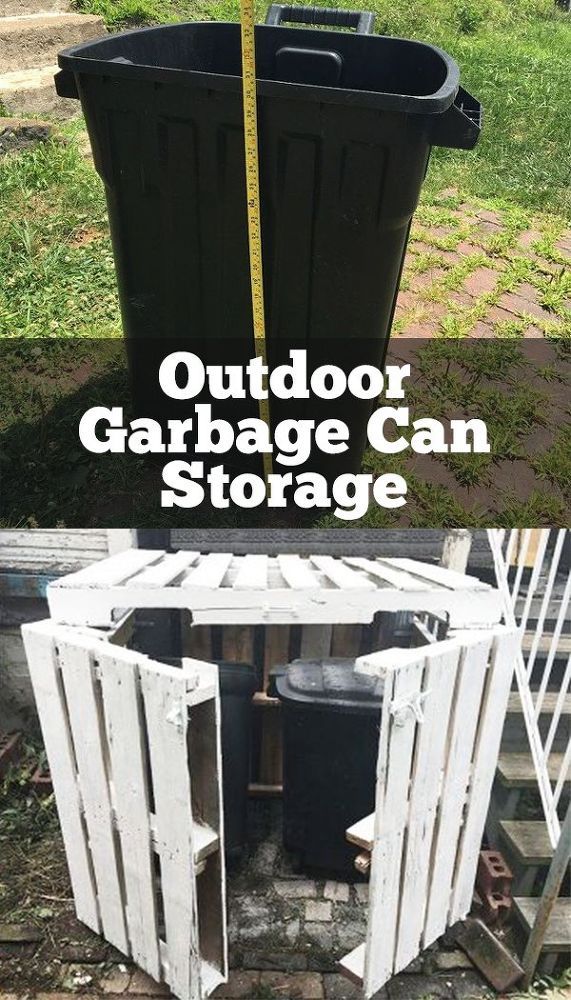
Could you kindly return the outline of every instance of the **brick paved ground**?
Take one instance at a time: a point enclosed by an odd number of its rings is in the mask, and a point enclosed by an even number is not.
[[[216,992],[218,998],[257,1000],[351,1000],[360,996],[360,991],[337,972],[336,961],[364,938],[368,884],[355,885],[301,870],[299,860],[281,847],[281,805],[252,801],[249,848],[240,862],[231,864],[228,881],[230,958],[231,972],[229,983]],[[35,941],[0,945],[0,1000],[21,1000],[34,997],[40,1000],[110,1000],[121,995],[130,1000],[145,997],[169,997],[169,992],[126,961],[122,955],[75,920],[60,837],[51,833],[30,851],[13,853],[23,868],[16,875],[19,907],[0,921],[0,943],[5,936],[6,921],[30,928]],[[384,1000],[462,1000],[492,995],[467,958],[444,940],[418,958],[406,972],[390,981],[378,996]],[[4,865],[1,881],[10,881],[11,873]],[[33,882],[24,868],[29,865],[34,874]]]
[[[427,338],[438,336],[468,336],[480,338],[503,336],[533,337],[571,335],[571,232],[559,221],[545,215],[533,220],[514,205],[493,211],[483,203],[463,203],[455,188],[443,192],[430,204],[422,204],[415,215],[395,320],[393,334]]]

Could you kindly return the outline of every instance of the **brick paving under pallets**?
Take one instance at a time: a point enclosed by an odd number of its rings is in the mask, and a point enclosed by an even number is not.
[[[250,800],[249,845],[242,858],[229,864],[228,885],[230,980],[214,994],[221,1000],[281,998],[287,1000],[349,1000],[362,996],[359,989],[338,973],[335,962],[364,938],[368,884],[351,884],[323,874],[302,872],[297,858],[281,847],[281,803],[277,800],[254,800]],[[170,997],[168,989],[158,984],[103,941],[75,920],[59,837],[52,837],[45,846],[46,858],[60,867],[57,895],[44,895],[49,885],[38,886],[38,898],[26,900],[33,918],[26,917],[25,925],[40,932],[24,934],[26,941],[8,941],[7,923],[0,926],[0,1000],[21,1000],[25,997],[41,1000],[93,1000],[123,995],[131,1000],[154,996]],[[463,952],[444,946],[431,948],[376,996],[393,1000],[427,1000],[431,997],[453,1000],[492,995]]]

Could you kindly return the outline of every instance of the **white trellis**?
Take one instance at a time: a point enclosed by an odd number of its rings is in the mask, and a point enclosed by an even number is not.
[[[471,906],[479,852],[497,760],[518,643],[516,631],[500,626],[493,630],[471,630],[415,650],[393,649],[369,654],[357,659],[357,670],[385,679],[378,756],[375,812],[346,831],[349,841],[372,851],[366,940],[341,961],[342,971],[362,985],[368,999],[454,923],[466,916]]]
[[[529,743],[549,836],[553,847],[557,844],[560,833],[559,804],[571,761],[571,743],[566,747],[555,783],[550,776],[550,760],[554,741],[571,683],[571,658],[569,651],[571,572],[564,568],[564,548],[568,534],[567,529],[513,529],[509,531],[490,529],[488,535],[493,555],[497,580],[503,603],[505,623],[518,628],[520,645],[516,662],[516,676]],[[550,725],[544,738],[541,733],[539,721],[546,693],[552,680],[555,660],[567,657],[562,679],[559,683]],[[542,667],[538,667],[538,655],[540,651],[545,658]],[[546,623],[551,618],[552,628],[548,631]]]

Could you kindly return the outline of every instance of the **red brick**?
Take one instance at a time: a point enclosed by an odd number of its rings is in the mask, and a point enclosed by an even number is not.
[[[497,304],[499,308],[517,316],[530,315],[540,318],[551,318],[551,314],[536,303],[529,300],[515,293],[504,293]]]
[[[489,339],[494,338],[495,334],[492,326],[479,320],[470,331],[469,336],[476,339]]]
[[[491,306],[488,310],[486,315],[483,321],[495,323],[494,324],[508,321],[513,322],[514,318],[514,314],[498,306]]]
[[[498,280],[498,276],[496,272],[490,268],[480,267],[465,279],[464,287],[467,292],[472,295],[477,296],[493,291],[496,286]]]
[[[541,239],[541,233],[536,230],[528,230],[519,234],[518,245],[525,249],[530,249],[534,243]]]
[[[427,288],[433,285],[444,273],[443,269],[439,268],[431,268],[426,271],[421,273],[416,272],[409,275],[411,290],[413,293],[421,289]]]
[[[492,224],[496,226],[501,226],[502,221],[499,215],[495,211],[487,210],[478,210],[477,215],[478,219],[482,220],[488,224]]]

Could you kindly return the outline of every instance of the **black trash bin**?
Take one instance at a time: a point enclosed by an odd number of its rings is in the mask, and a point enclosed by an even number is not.
[[[326,659],[309,661],[297,660],[276,673],[275,687],[283,705],[284,759],[284,846],[300,853],[303,864],[308,868],[334,872],[349,878],[356,877],[354,865],[355,848],[347,843],[344,833],[348,827],[374,810],[375,780],[382,698],[382,681],[355,673],[352,659]]]
[[[424,42],[372,35],[373,16],[356,12],[275,5],[269,10],[268,23],[256,27],[261,198],[268,353],[271,364],[281,362],[291,345],[308,348],[310,369],[328,361],[346,368],[363,362],[383,365],[410,226],[433,145],[471,149],[480,133],[481,105],[460,87],[458,66],[446,53]],[[159,396],[153,348],[157,339],[198,351],[210,363],[242,363],[254,355],[249,271],[239,23],[180,23],[112,35],[65,50],[59,55],[58,94],[81,99],[97,170],[105,182],[125,335],[128,342],[136,401],[149,416],[153,397]],[[336,456],[319,456],[330,475],[359,470],[371,402],[350,399],[351,450]],[[271,418],[339,416],[339,401],[320,402],[313,397],[305,412],[300,402],[272,400]],[[280,22],[293,19],[311,24],[356,27],[352,32],[286,27]],[[255,404],[232,401],[236,418],[257,415]]]
[[[252,696],[258,686],[254,667],[248,664],[233,662],[218,662],[221,708],[221,735],[225,845],[227,857],[239,856],[247,841],[247,809],[252,727]]]

